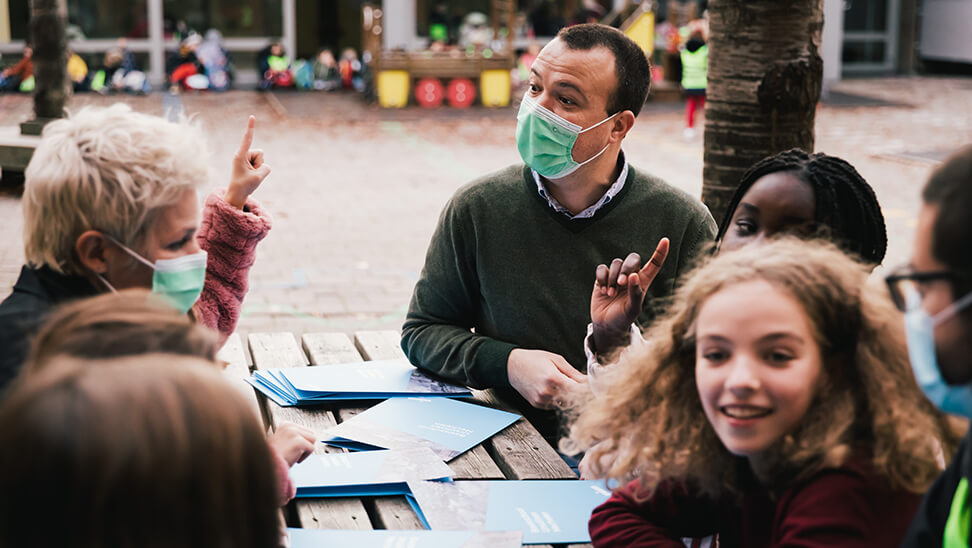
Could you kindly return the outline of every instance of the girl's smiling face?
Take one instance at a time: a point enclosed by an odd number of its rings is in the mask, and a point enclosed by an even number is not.
[[[808,317],[800,303],[791,295],[762,280],[754,280],[728,286],[708,298],[701,306],[696,322],[696,384],[705,414],[723,444],[734,455],[756,458],[800,423],[823,382],[824,376],[822,358]]]

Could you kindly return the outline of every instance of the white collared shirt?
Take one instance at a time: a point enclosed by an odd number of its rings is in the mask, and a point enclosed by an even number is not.
[[[532,173],[537,186],[538,192],[548,203],[548,205],[556,211],[565,215],[570,219],[583,219],[593,217],[598,210],[608,203],[622,190],[628,175],[628,164],[622,150],[620,156],[623,166],[619,176],[602,197],[594,204],[575,215],[559,203],[547,190],[539,174],[531,168]]]

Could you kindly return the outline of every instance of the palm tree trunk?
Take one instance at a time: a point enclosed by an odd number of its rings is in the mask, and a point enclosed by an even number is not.
[[[812,152],[814,143],[814,118],[822,82],[822,62],[819,52],[823,19],[822,0],[712,0],[708,3],[710,20],[709,56],[704,144],[703,200],[717,220],[721,219],[740,178],[747,168],[764,157],[795,147]]]
[[[30,32],[34,51],[33,55],[35,83],[34,100],[34,113],[38,122],[63,117],[64,107],[71,93],[67,75],[67,43],[65,29],[67,13],[66,0],[31,0],[31,9]]]

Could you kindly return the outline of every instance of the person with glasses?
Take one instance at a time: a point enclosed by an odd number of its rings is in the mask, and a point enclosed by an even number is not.
[[[904,312],[909,356],[916,379],[929,400],[945,412],[972,419],[972,254],[969,250],[972,232],[972,147],[968,145],[932,174],[922,193],[923,202],[919,215],[911,261],[907,266],[892,272],[886,279],[894,304]],[[926,493],[902,545],[906,547],[944,546],[949,547],[969,547],[972,516],[972,499],[969,495],[969,482],[972,475],[972,452],[969,432],[962,441],[949,466]]]

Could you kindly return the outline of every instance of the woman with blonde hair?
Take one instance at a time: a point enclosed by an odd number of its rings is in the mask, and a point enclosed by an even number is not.
[[[135,113],[123,104],[105,108],[85,108],[68,118],[49,123],[26,171],[23,202],[26,263],[11,293],[0,305],[0,390],[14,377],[25,357],[29,340],[52,307],[70,300],[131,287],[151,288],[192,319],[225,335],[235,330],[257,244],[271,228],[270,218],[250,196],[270,172],[259,149],[251,150],[255,121],[251,116],[240,147],[234,158],[228,188],[208,195],[200,221],[197,191],[209,180],[204,141],[201,128],[186,122],[173,123],[158,117]]]
[[[831,244],[784,239],[721,254],[691,274],[675,295],[668,314],[646,332],[647,344],[629,348],[601,380],[605,395],[588,401],[571,428],[571,441],[582,449],[591,447],[593,473],[625,484],[591,516],[590,528],[594,546],[684,546],[679,538],[717,536],[720,546],[890,546],[899,543],[921,495],[940,471],[941,454],[950,454],[958,440],[943,416],[922,396],[908,365],[900,317],[881,288],[867,284],[868,267],[848,257]]]
[[[61,356],[27,380],[0,404],[0,493],[0,546],[104,548],[156,548],[187,547],[277,548],[281,540],[272,460],[260,425],[243,400],[207,362],[186,356],[151,355],[114,359],[96,365]]]

